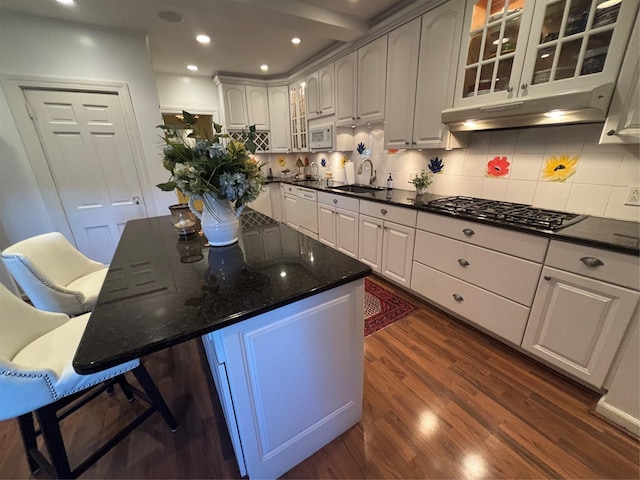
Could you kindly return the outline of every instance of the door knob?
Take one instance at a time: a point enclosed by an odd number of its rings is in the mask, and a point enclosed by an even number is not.
[[[135,204],[138,205],[142,202],[139,201],[141,200],[139,195],[133,195],[132,199]]]

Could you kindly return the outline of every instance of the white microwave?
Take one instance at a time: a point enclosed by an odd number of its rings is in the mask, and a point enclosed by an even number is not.
[[[312,149],[333,149],[333,126],[329,125],[329,126],[318,127],[314,128],[310,128],[309,133],[310,145],[308,146]]]

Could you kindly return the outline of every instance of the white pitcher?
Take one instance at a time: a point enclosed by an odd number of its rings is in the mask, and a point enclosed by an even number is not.
[[[209,194],[205,194],[197,198],[202,199],[204,207],[202,213],[198,212],[194,207],[193,202],[197,199],[193,195],[189,200],[189,207],[200,220],[203,232],[207,239],[210,246],[225,246],[237,242],[240,228],[239,213],[228,199],[218,199],[215,195]]]

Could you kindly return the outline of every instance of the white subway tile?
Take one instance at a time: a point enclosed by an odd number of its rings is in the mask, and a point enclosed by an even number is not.
[[[475,131],[477,132],[472,132],[469,139],[468,150],[469,151],[475,154],[484,154],[488,153],[491,136],[491,132],[479,131]]]
[[[536,127],[534,128],[526,128],[518,130],[518,136],[516,146],[515,154],[543,154],[546,150],[545,132],[549,129],[542,127]]]
[[[539,179],[544,157],[542,153],[532,154],[526,154],[516,153],[510,161],[511,162],[509,178],[517,180],[537,180]]]
[[[509,178],[505,199],[506,201],[531,205],[534,201],[534,198],[538,182],[529,180],[518,180],[511,178]]]
[[[637,150],[636,152],[627,151],[624,155],[620,164],[620,166],[615,179],[613,185],[618,186],[635,186],[640,185],[640,159],[637,154]]]
[[[461,183],[461,191],[459,195],[475,197],[481,197],[482,193],[483,181],[484,179],[481,177],[475,177],[463,176]]]
[[[605,185],[582,184],[574,183],[571,188],[566,207],[567,211],[576,213],[600,216],[604,215],[613,187]]]
[[[566,183],[550,182],[538,182],[534,199],[533,206],[540,208],[550,209],[563,211],[566,210],[566,206],[572,185]]]
[[[622,160],[622,154],[610,154],[604,155],[592,153],[583,153],[580,158],[574,179],[574,183],[601,185],[613,185]]]
[[[604,215],[605,217],[631,221],[640,222],[640,207],[636,206],[630,206],[624,205],[627,193],[627,187],[613,187],[611,195]]]
[[[487,177],[489,178],[484,178],[481,197],[484,198],[494,200],[503,201],[506,199],[506,195],[508,184],[508,180],[504,178],[497,178]]]
[[[467,153],[465,160],[463,171],[463,176],[483,177],[486,173],[486,166],[488,159],[486,154],[473,154]]]
[[[501,156],[513,154],[516,150],[516,145],[518,138],[518,130],[501,130],[497,131],[491,132],[489,150],[492,154]]]

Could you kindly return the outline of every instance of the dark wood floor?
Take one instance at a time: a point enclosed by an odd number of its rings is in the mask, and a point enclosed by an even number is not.
[[[522,355],[408,295],[398,292],[420,306],[418,311],[365,339],[365,377],[363,421],[286,474],[285,478],[576,478],[640,478],[640,452],[637,440],[591,413],[599,396],[554,373]],[[178,431],[172,434],[157,413],[84,474],[81,478],[235,478],[239,475],[218,401],[213,397],[199,341],[191,341],[145,358],[147,367],[180,423]],[[63,431],[73,464],[96,445],[96,434],[105,435],[119,426],[138,405],[128,404],[118,390],[114,395],[105,396],[63,421]],[[5,478],[30,478],[15,420],[0,422],[0,477]]]

